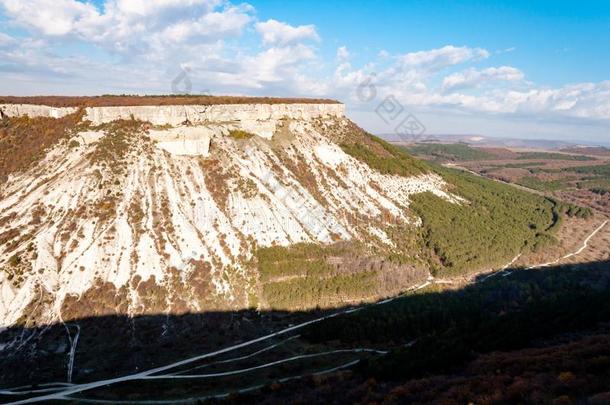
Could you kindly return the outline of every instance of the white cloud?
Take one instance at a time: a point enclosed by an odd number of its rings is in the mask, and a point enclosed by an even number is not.
[[[270,19],[265,22],[258,22],[255,27],[257,31],[262,37],[264,44],[271,45],[287,45],[306,40],[314,40],[318,42],[319,38],[314,25],[305,25],[294,27],[290,25],[273,19]]]
[[[382,49],[378,54],[378,57],[382,59],[385,59],[390,57],[390,53],[387,51]]]
[[[0,0],[0,4],[13,22],[50,39],[69,38],[77,39],[97,45],[110,51],[130,57],[166,52],[171,55],[171,48],[178,44],[186,45],[208,43],[239,35],[252,18],[250,14],[253,10],[249,5],[235,6],[216,0],[107,0],[104,4],[103,11],[96,8],[93,4],[72,0]]]
[[[513,67],[505,66],[494,67],[478,70],[473,68],[460,72],[452,74],[444,78],[442,86],[443,91],[452,91],[458,89],[462,89],[476,87],[486,83],[509,82],[518,82],[524,80],[524,74],[520,70]]]
[[[288,47],[276,47],[268,49],[247,60],[246,67],[249,74],[261,82],[276,82],[284,80],[297,70],[302,62],[313,59],[316,55],[310,47],[300,44],[299,45]]]
[[[294,26],[272,19],[257,23],[255,10],[249,5],[234,5],[228,0],[106,0],[99,9],[93,3],[74,0],[0,0],[0,9],[11,27],[17,25],[30,32],[16,39],[0,32],[0,78],[4,90],[17,94],[21,91],[66,93],[91,92],[170,92],[172,81],[184,64],[190,66],[194,92],[209,90],[218,93],[273,95],[321,96],[341,99],[351,105],[373,110],[384,97],[392,95],[408,108],[422,108],[488,116],[503,114],[556,120],[561,119],[610,120],[610,81],[595,83],[581,83],[553,88],[540,87],[526,81],[524,72],[512,66],[482,67],[476,65],[482,60],[491,57],[490,52],[481,48],[451,45],[395,55],[383,51],[362,66],[353,66],[348,48],[343,46],[336,48],[336,60],[324,63],[311,41],[321,41],[314,25]],[[357,91],[364,83],[375,90],[375,101],[363,101]],[[63,44],[78,42],[74,56],[65,57]],[[336,63],[334,75],[327,75],[332,63]]]
[[[1,0],[0,3],[4,8],[8,16],[12,18],[14,22],[35,30],[44,35],[55,36],[62,36],[77,30],[79,26],[100,17],[97,10],[93,5],[72,0],[33,0],[29,1],[17,0]]]
[[[338,48],[337,49],[336,56],[337,60],[339,63],[343,63],[347,61],[348,60],[350,55],[349,51],[346,46],[342,46]]]
[[[486,50],[477,48],[456,47],[448,45],[442,48],[405,54],[393,57],[390,64],[383,64],[386,58],[379,57],[378,63],[354,69],[349,62],[339,63],[332,82],[335,89],[342,97],[360,105],[360,108],[373,108],[386,97],[392,95],[408,108],[431,108],[437,111],[457,111],[481,114],[514,114],[551,120],[566,117],[588,119],[610,119],[610,81],[595,83],[585,83],[557,88],[540,88],[525,80],[525,73],[514,67],[504,66],[481,69],[471,68],[442,77],[440,73],[443,69],[477,61],[491,56]],[[374,89],[375,99],[363,101],[358,92],[363,85]],[[435,85],[440,80],[441,86]]]
[[[404,67],[423,69],[429,71],[437,71],[450,66],[461,64],[468,61],[488,58],[490,54],[487,50],[479,48],[459,47],[449,45],[441,48],[429,50],[408,53],[399,57],[400,64]]]

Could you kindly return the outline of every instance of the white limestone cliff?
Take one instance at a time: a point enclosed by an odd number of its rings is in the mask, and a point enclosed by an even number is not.
[[[389,222],[417,228],[420,220],[408,208],[414,194],[428,192],[457,203],[460,199],[449,192],[443,179],[433,174],[405,177],[380,173],[346,153],[324,133],[350,125],[340,104],[280,104],[272,105],[105,107],[88,109],[86,118],[98,124],[122,118],[136,118],[157,125],[125,138],[129,149],[120,156],[104,138],[112,135],[97,127],[74,135],[72,139],[55,145],[40,163],[24,172],[11,175],[0,191],[0,235],[13,235],[15,243],[0,245],[0,268],[8,266],[8,259],[16,255],[24,258],[19,273],[0,271],[0,328],[11,325],[29,312],[40,323],[55,321],[65,300],[86,299],[91,290],[104,297],[100,289],[116,288],[108,295],[125,294],[111,301],[118,309],[132,315],[159,308],[150,306],[148,291],[154,287],[182,300],[186,310],[199,311],[203,295],[194,285],[210,284],[209,299],[236,309],[248,305],[246,295],[256,293],[256,273],[250,268],[254,250],[259,247],[284,246],[302,242],[329,244],[338,241],[358,241],[392,247],[395,243],[386,231]],[[75,110],[38,106],[12,107],[0,106],[5,115],[60,116]],[[243,140],[226,136],[232,129],[243,129],[261,136]],[[163,306],[162,311],[176,310],[171,302]],[[93,159],[98,155],[106,156],[106,162]],[[180,125],[188,115],[189,125]],[[209,281],[196,279],[205,276]]]
[[[85,120],[91,121],[93,125],[99,125],[122,119],[135,119],[148,122],[154,125],[178,126],[183,124],[198,125],[212,122],[232,124],[238,128],[255,134],[265,138],[270,139],[275,131],[278,123],[284,119],[310,120],[317,118],[344,118],[345,108],[343,104],[224,104],[222,105],[181,105],[159,106],[127,106],[89,107],[85,108]],[[27,115],[31,117],[41,116],[58,118],[75,112],[77,109],[73,107],[63,107],[59,108],[41,105],[15,104],[0,104],[0,115],[12,116]]]

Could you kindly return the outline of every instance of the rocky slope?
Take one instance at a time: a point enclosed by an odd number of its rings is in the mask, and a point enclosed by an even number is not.
[[[327,260],[335,274],[363,271],[379,274],[389,269],[425,278],[428,273],[417,266],[417,252],[403,240],[407,234],[416,233],[421,221],[408,207],[414,194],[430,192],[457,205],[468,202],[452,194],[442,178],[423,169],[408,176],[380,173],[340,147],[349,137],[363,137],[362,131],[344,117],[342,104],[126,107],[95,107],[84,110],[26,105],[29,117],[19,117],[24,111],[4,105],[0,141],[13,142],[14,156],[3,157],[6,166],[0,194],[0,326],[43,324],[105,314],[160,314],[270,306],[270,301],[263,288],[257,253],[262,249],[306,243],[322,246],[350,246]],[[44,139],[44,128],[70,118],[65,131],[35,153],[19,148],[30,135]],[[368,288],[351,292],[348,298],[354,300],[374,298],[409,287],[410,277],[397,277],[388,288]],[[384,259],[393,255],[409,258],[393,264]],[[5,162],[26,161],[18,169]],[[364,282],[381,284],[382,276]],[[29,128],[38,128],[36,134],[29,133]]]

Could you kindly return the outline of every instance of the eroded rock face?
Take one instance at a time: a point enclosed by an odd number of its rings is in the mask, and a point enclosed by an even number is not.
[[[95,107],[87,108],[85,118],[91,121],[96,125],[122,119],[128,119],[132,116],[136,119],[150,122],[154,125],[178,125],[187,121],[191,123],[222,122],[228,123],[233,122],[254,122],[259,121],[265,124],[287,118],[288,119],[309,120],[320,117],[331,117],[340,118],[344,116],[344,105],[340,104],[239,104],[235,105],[221,105],[199,106],[194,105],[172,106]]]
[[[32,117],[44,117],[59,118],[73,113],[77,111],[77,109],[73,107],[51,107],[42,105],[20,104],[0,104],[0,115],[2,116],[13,117],[25,115]]]
[[[113,121],[134,119],[149,122],[154,125],[165,125],[176,126],[186,124],[231,123],[242,129],[268,139],[271,138],[276,129],[278,122],[284,119],[311,120],[315,118],[344,118],[344,105],[340,104],[237,104],[233,105],[186,105],[164,106],[86,107],[84,119],[91,121],[94,126],[109,123]],[[57,118],[76,112],[76,107],[65,107],[59,108],[39,105],[17,104],[0,104],[0,111],[7,116],[28,115],[32,117],[40,116]]]
[[[397,223],[417,228],[419,220],[408,208],[412,194],[428,192],[458,203],[441,178],[430,173],[412,177],[382,175],[347,154],[322,131],[350,124],[342,115],[342,107],[309,105],[304,109],[299,105],[252,108],[241,105],[243,116],[211,107],[199,117],[218,120],[176,128],[152,128],[148,125],[126,120],[76,134],[73,139],[56,145],[39,164],[25,172],[11,175],[0,192],[0,326],[32,322],[52,322],[60,317],[77,318],[95,314],[139,314],[199,312],[212,309],[233,310],[255,305],[259,283],[254,252],[259,247],[286,246],[302,242],[330,244],[340,241],[358,241],[376,251],[396,249],[396,243],[386,226]],[[237,127],[235,118],[254,117],[265,125],[276,124],[273,138],[234,139],[227,134]],[[143,107],[132,107],[95,118],[101,122]],[[156,117],[180,117],[169,108]],[[293,118],[286,118],[286,111],[292,111]]]
[[[219,127],[214,127],[199,125],[197,126],[182,126],[164,129],[151,129],[148,134],[151,139],[156,142],[156,146],[174,155],[185,156],[209,156],[209,152],[211,139],[215,136],[223,136]]]

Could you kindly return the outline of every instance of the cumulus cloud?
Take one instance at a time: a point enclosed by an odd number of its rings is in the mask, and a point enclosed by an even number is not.
[[[249,6],[235,6],[216,0],[107,0],[101,10],[92,4],[73,0],[0,0],[6,14],[12,22],[51,39],[72,38],[95,44],[111,51],[131,56],[166,50],[158,47],[202,41],[212,42],[239,35],[252,18],[250,14],[253,9]]]
[[[349,62],[338,63],[333,80],[333,86],[343,97],[360,104],[359,90],[364,86],[373,90],[378,103],[388,96],[393,96],[405,106],[433,108],[439,111],[448,109],[474,113],[497,114],[515,114],[540,117],[572,117],[590,119],[610,119],[610,82],[576,84],[559,88],[541,88],[525,80],[525,74],[515,67],[505,66],[478,69],[473,67],[443,76],[443,69],[455,69],[466,63],[474,63],[491,56],[488,51],[478,48],[457,47],[449,45],[441,48],[392,56],[389,64],[383,64],[389,55],[380,56],[378,61],[359,68],[353,68]],[[435,85],[439,80],[441,85]]]
[[[303,71],[315,57],[316,51],[302,41],[320,40],[313,26],[294,26],[275,20],[256,23],[253,8],[246,4],[235,5],[226,0],[106,0],[101,7],[75,0],[31,0],[26,2],[14,0],[0,0],[0,9],[11,25],[23,27],[31,33],[30,38],[38,38],[42,46],[36,47],[23,43],[19,50],[6,51],[13,39],[0,35],[0,71],[22,80],[24,74],[30,74],[32,80],[47,85],[55,80],[44,81],[43,75],[47,74],[70,85],[81,79],[95,77],[102,87],[108,84],[122,92],[121,87],[141,89],[140,92],[169,91],[172,79],[181,72],[181,66],[189,65],[195,92],[211,91],[241,93],[256,90],[273,89],[279,96],[294,93],[305,95],[304,91],[319,91],[326,86],[317,78],[310,77]],[[83,52],[70,59],[54,56],[54,47],[74,40],[106,52],[91,62],[87,52]],[[244,36],[246,27],[252,27],[261,34],[262,42],[268,48],[253,54],[250,46],[242,46],[239,41]],[[24,72],[18,72],[21,65]]]
[[[444,92],[459,89],[478,87],[486,83],[509,82],[518,82],[524,80],[524,74],[517,68],[506,66],[502,66],[500,67],[493,67],[480,70],[473,68],[446,76],[443,80],[442,88]]]
[[[437,71],[450,66],[461,64],[468,61],[488,58],[490,54],[487,50],[479,48],[459,47],[449,45],[441,48],[424,51],[413,52],[403,55],[398,58],[400,64],[405,67],[424,69],[428,71]]]
[[[257,31],[262,37],[264,44],[271,45],[287,45],[306,40],[314,40],[318,42],[319,38],[314,25],[303,25],[294,27],[290,25],[273,19],[270,19],[264,22],[258,22],[255,27]]]

